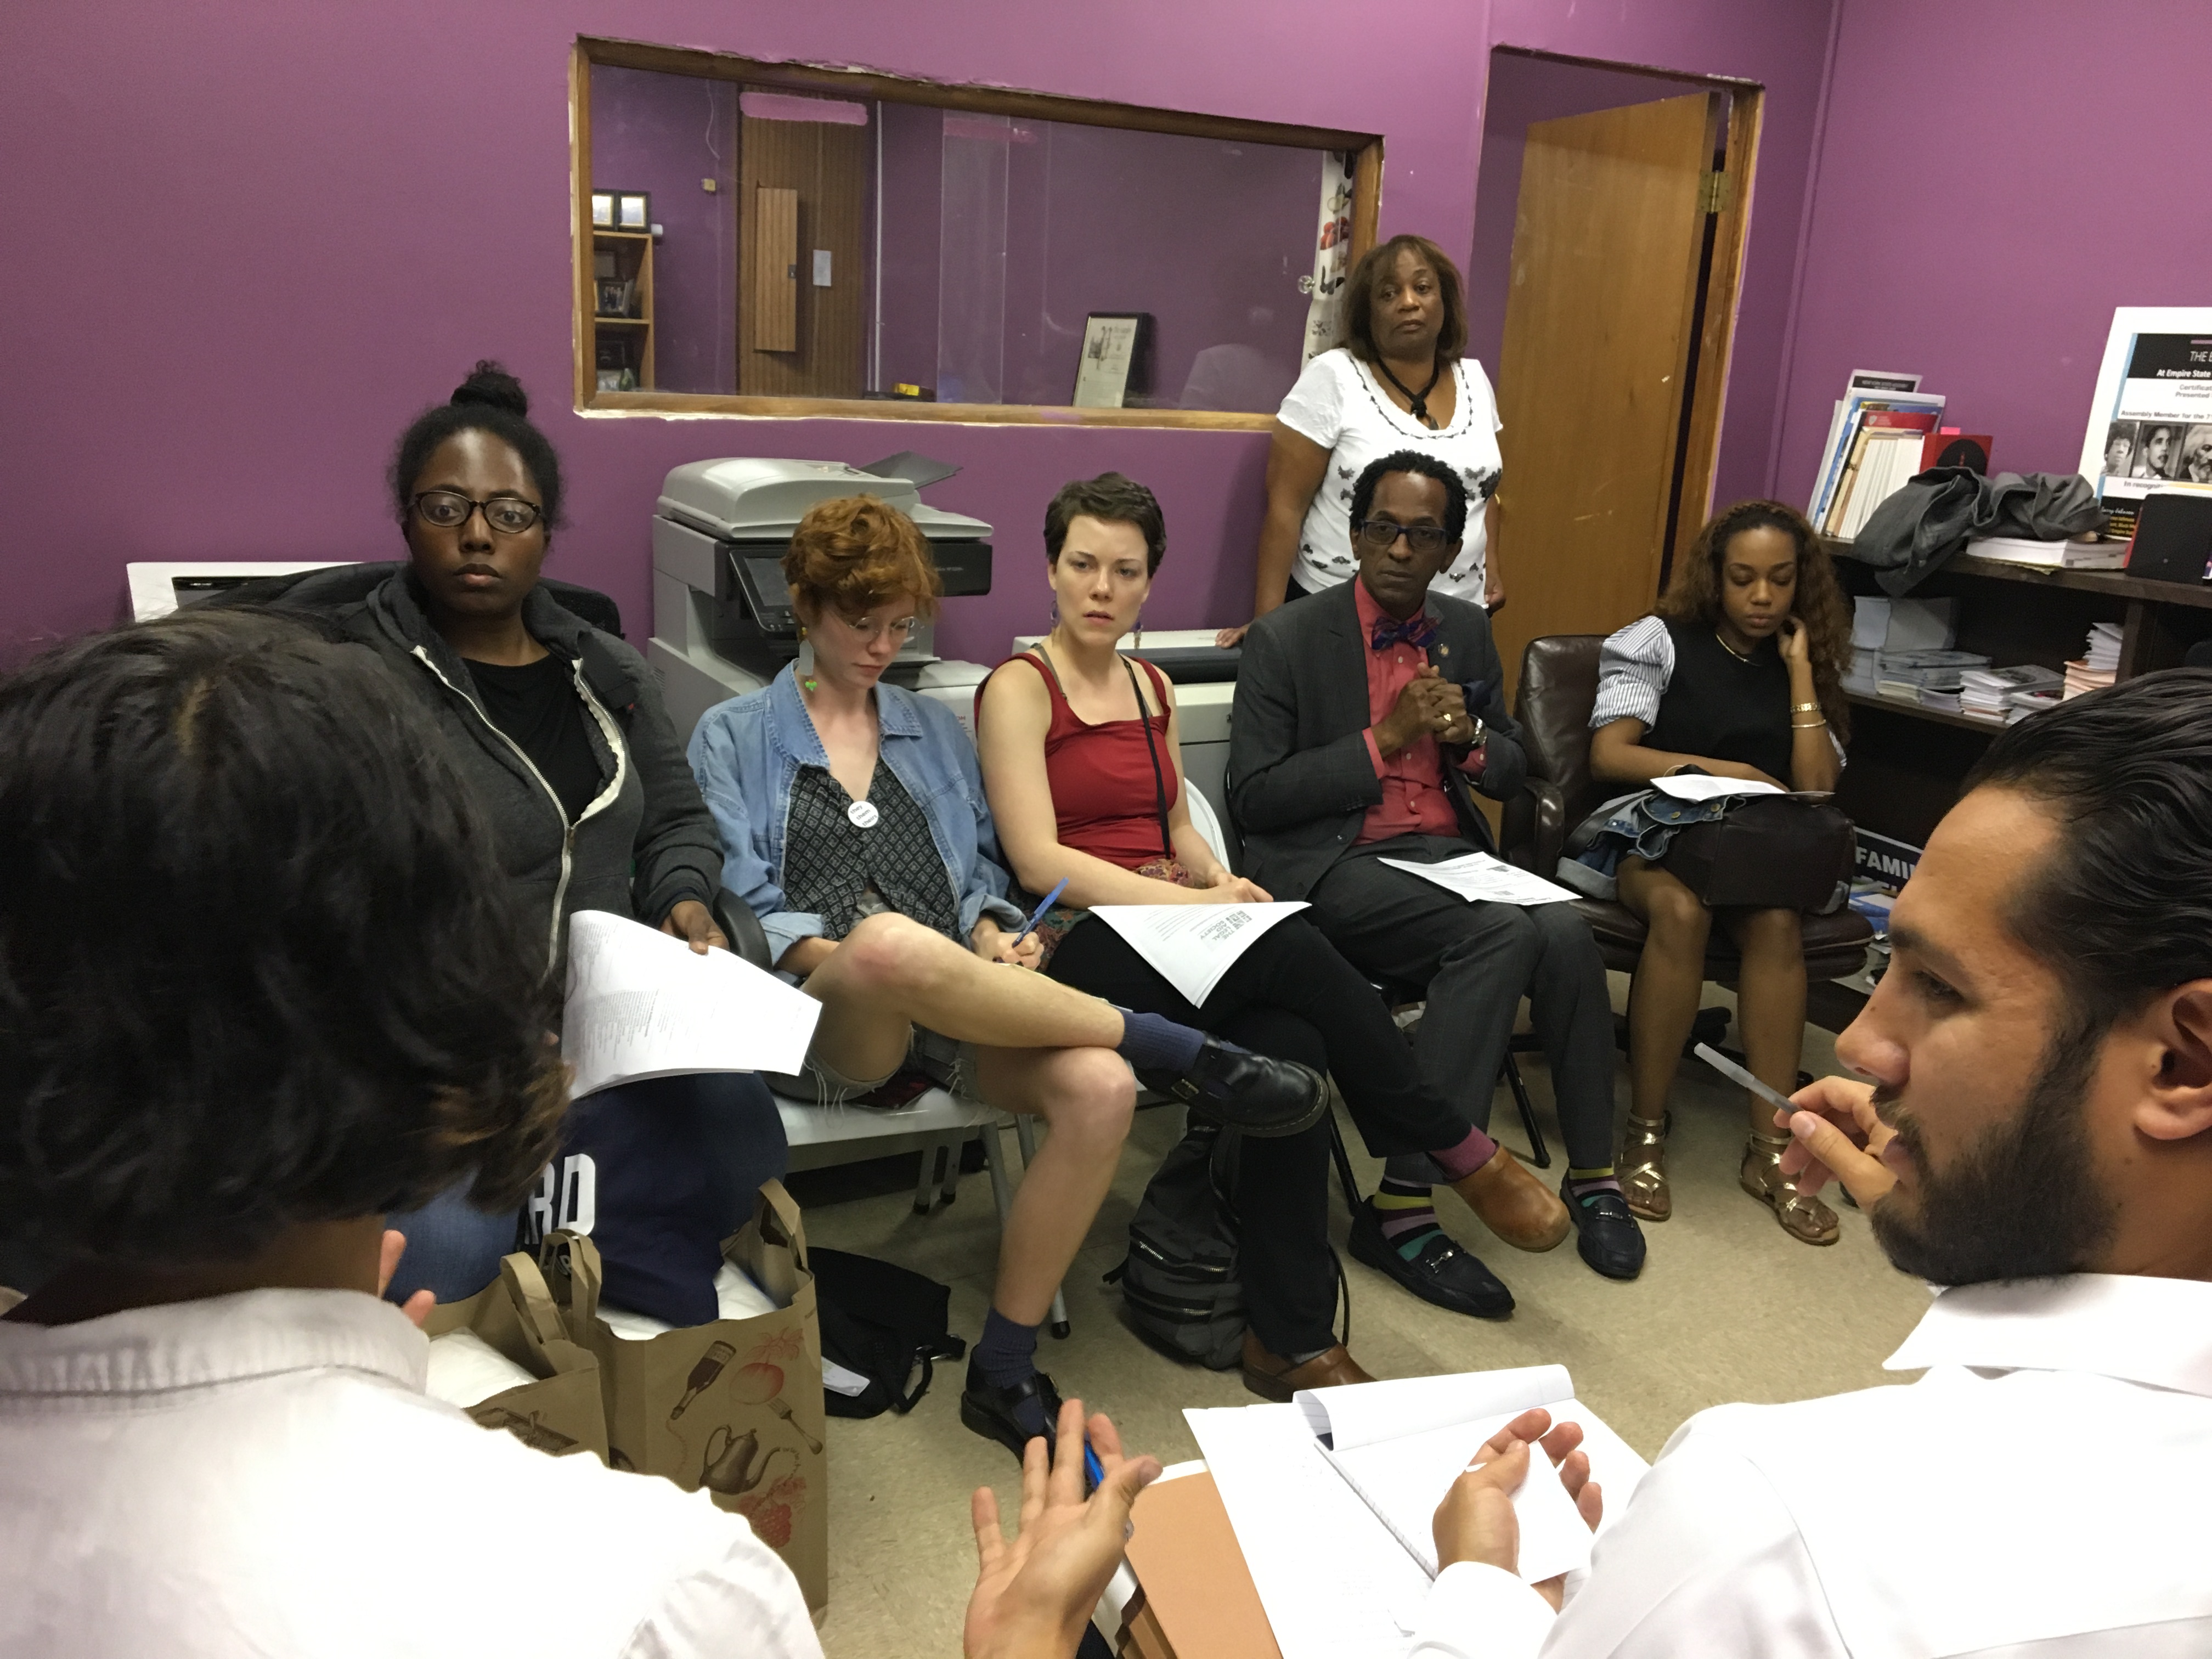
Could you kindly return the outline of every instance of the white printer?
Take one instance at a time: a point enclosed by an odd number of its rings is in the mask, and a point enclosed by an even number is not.
[[[991,526],[979,520],[929,507],[920,501],[920,486],[951,476],[952,469],[902,454],[866,471],[836,462],[743,458],[705,460],[682,465],[667,474],[653,521],[653,633],[647,652],[678,733],[686,744],[699,718],[716,703],[764,687],[799,648],[798,624],[780,565],[800,518],[818,502],[860,494],[872,495],[910,517],[928,541],[947,597],[988,592],[992,569]],[[942,661],[933,653],[933,626],[920,625],[885,678],[945,703],[969,726],[975,691],[988,671],[977,663]]]

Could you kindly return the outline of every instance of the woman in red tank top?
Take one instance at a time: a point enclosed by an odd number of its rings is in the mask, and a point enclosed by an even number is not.
[[[1109,926],[1086,919],[1097,905],[1266,903],[1270,895],[1231,871],[1191,821],[1171,684],[1153,668],[1120,655],[1117,644],[1134,626],[1164,550],[1164,524],[1149,489],[1113,473],[1063,488],[1047,512],[1045,538],[1057,619],[1043,643],[996,669],[977,696],[977,745],[999,842],[1021,886],[1042,896],[1066,879],[1063,899],[1040,932],[1051,948],[1045,971],[1064,982],[1333,1074],[1367,1146],[1380,1157],[1425,1152],[1496,1232],[1515,1241],[1534,1180],[1419,1078],[1412,1052],[1376,994],[1302,913],[1276,922],[1237,958],[1201,1005],[1192,1006]],[[1255,1393],[1286,1401],[1295,1389],[1370,1380],[1333,1334],[1337,1272],[1326,1233],[1329,1123],[1296,1135],[1241,1142],[1233,1201],[1239,1218],[1249,1318],[1243,1353],[1243,1380]],[[1390,1244],[1407,1265],[1393,1276],[1439,1305],[1488,1318],[1510,1313],[1512,1297],[1486,1268],[1432,1226],[1420,1233],[1395,1220]],[[1370,1200],[1354,1224],[1382,1237]]]

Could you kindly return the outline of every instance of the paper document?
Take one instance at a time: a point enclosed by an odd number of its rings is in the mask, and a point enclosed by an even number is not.
[[[1193,1006],[1203,1003],[1228,969],[1267,930],[1308,905],[1302,901],[1231,905],[1193,905],[1097,906],[1091,913],[1109,925]]]
[[[571,1091],[579,1098],[610,1086],[645,1078],[708,1072],[771,1071],[792,1074],[800,1071],[822,1006],[813,999],[726,950],[695,954],[686,942],[609,912],[579,911],[571,917],[562,1054],[576,1073]]]
[[[1523,906],[1572,900],[1579,896],[1574,891],[1485,854],[1477,852],[1437,863],[1423,863],[1385,858],[1379,861],[1421,877],[1470,901],[1486,901]]]
[[[1605,1526],[1619,1516],[1649,1465],[1574,1396],[1565,1370],[1549,1366],[1357,1385],[1298,1395],[1293,1405],[1185,1411],[1206,1457],[1284,1659],[1395,1658],[1407,1650],[1435,1574],[1431,1522],[1437,1505],[1485,1440],[1528,1406],[1545,1406],[1556,1421],[1581,1423],[1594,1475],[1605,1490]],[[1588,1562],[1590,1536],[1540,1448],[1514,1503],[1522,1533],[1520,1572],[1531,1583]]]
[[[1785,793],[1772,783],[1696,774],[1684,774],[1653,779],[1653,788],[1676,799],[1695,803],[1737,795],[1778,794]]]
[[[1481,1446],[1523,1410],[1542,1406],[1559,1424],[1577,1422],[1584,1430],[1583,1446],[1612,1510],[1625,1500],[1649,1467],[1608,1425],[1574,1399],[1570,1375],[1559,1366],[1540,1366],[1299,1392],[1295,1400],[1328,1462],[1431,1577],[1437,1571],[1431,1526],[1436,1508]],[[1540,1450],[1513,1499],[1521,1529],[1519,1573],[1533,1583],[1588,1565],[1592,1534]]]

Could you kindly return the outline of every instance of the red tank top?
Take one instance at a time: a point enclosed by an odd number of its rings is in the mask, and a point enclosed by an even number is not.
[[[1085,723],[1071,708],[1054,672],[1031,653],[1021,656],[1037,668],[1048,690],[1053,715],[1044,744],[1047,778],[1052,792],[1060,844],[1130,869],[1164,856],[1159,794],[1171,810],[1178,799],[1179,781],[1168,740],[1167,694],[1164,678],[1150,663],[1139,663],[1151,681],[1162,712],[1146,718]]]

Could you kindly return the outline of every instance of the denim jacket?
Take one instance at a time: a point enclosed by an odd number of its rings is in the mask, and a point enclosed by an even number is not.
[[[760,917],[775,962],[800,939],[823,936],[826,928],[820,915],[789,910],[781,884],[792,787],[802,764],[827,768],[828,758],[798,689],[794,670],[787,665],[766,689],[720,703],[703,714],[689,744],[690,762],[720,834],[724,851],[723,883]],[[1002,866],[975,751],[956,716],[945,706],[890,684],[877,686],[881,757],[923,811],[958,904],[963,939],[985,915],[1012,928],[1024,915],[1006,900],[1009,878]]]

